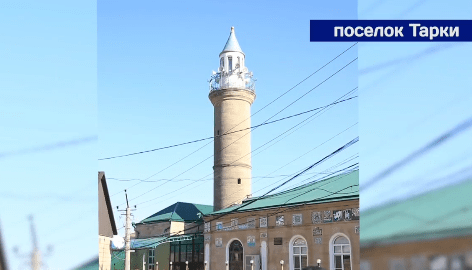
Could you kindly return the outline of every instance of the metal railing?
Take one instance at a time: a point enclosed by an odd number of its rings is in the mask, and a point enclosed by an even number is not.
[[[239,72],[235,70],[229,73],[223,72],[219,72],[212,75],[209,81],[209,88],[210,92],[226,89],[233,88],[242,88],[249,91],[255,92],[255,85],[256,79],[253,78],[252,72]]]

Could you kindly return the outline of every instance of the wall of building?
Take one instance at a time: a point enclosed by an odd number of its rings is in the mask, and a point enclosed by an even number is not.
[[[170,243],[164,243],[160,245],[159,245],[156,250],[155,257],[156,260],[159,264],[159,270],[169,270],[169,265],[170,247]]]
[[[227,215],[220,220],[212,221],[210,231],[205,233],[205,242],[210,244],[210,270],[224,269],[226,259],[227,247],[232,240],[239,239],[243,245],[245,255],[260,255],[262,241],[266,241],[268,253],[268,261],[267,270],[281,270],[280,259],[285,261],[284,269],[289,270],[290,243],[296,236],[300,236],[306,240],[308,251],[308,265],[316,265],[316,260],[321,258],[323,267],[330,269],[330,243],[336,235],[343,235],[349,239],[351,247],[351,262],[353,270],[359,270],[359,224],[358,215],[352,220],[343,220],[318,223],[312,219],[313,212],[345,210],[359,209],[358,200],[308,205],[292,208],[283,207],[279,209],[269,210],[261,210],[250,213],[239,213]],[[255,218],[255,227],[245,229],[243,224],[251,217]],[[284,215],[284,225],[276,226],[276,217]],[[226,230],[216,231],[216,222],[223,222],[223,227],[227,227]],[[237,219],[239,224],[237,229],[231,229],[231,219]],[[301,224],[293,223],[293,216],[301,214]],[[267,227],[261,226],[260,217],[268,217]],[[276,245],[274,238],[282,238],[282,245]],[[206,221],[214,217],[205,217]],[[277,211],[279,214],[274,215]]]
[[[197,233],[198,232],[203,232],[203,224],[197,223],[185,223],[184,228],[185,226],[185,234]]]
[[[143,270],[143,254],[144,256],[146,261],[145,269],[147,270],[147,261],[148,257],[147,256],[148,250],[140,249],[138,249],[134,251],[136,252],[131,252],[131,258],[130,269],[133,270]]]
[[[140,239],[144,238],[155,237],[164,234],[167,229],[167,234],[170,229],[171,225],[172,224],[168,221],[164,222],[155,223],[147,224],[136,224],[135,230],[136,234],[136,238],[140,238]]]
[[[170,234],[173,235],[179,234],[183,234],[185,230],[185,223],[183,222],[172,221],[171,223],[170,230]]]
[[[111,238],[109,237],[99,235],[99,266],[101,270],[110,270],[111,268]]]
[[[247,195],[251,194],[251,153],[251,138],[249,129],[241,132],[232,133],[222,136],[218,136],[226,133],[238,130],[250,128],[250,116],[251,112],[250,107],[255,98],[255,94],[249,91],[232,89],[234,90],[221,90],[213,91],[210,95],[210,99],[214,107],[214,132],[215,136],[214,145],[214,210],[225,208],[234,203],[241,202]],[[240,177],[241,183],[237,184]]]
[[[362,270],[385,269],[385,270],[394,269],[395,265],[404,265],[406,269],[415,270],[430,269],[430,264],[433,259],[437,257],[443,257],[447,258],[448,263],[455,258],[460,258],[463,262],[465,269],[472,269],[472,236],[466,236],[468,237],[452,238],[430,241],[425,241],[401,243],[391,245],[370,247],[361,249]]]
[[[158,262],[159,270],[169,270],[169,266],[170,244],[168,243],[163,243],[155,248],[155,256],[154,263]],[[146,262],[145,269],[147,270],[149,261],[149,249],[137,249],[136,251],[131,253],[131,270],[140,270],[144,268],[142,268],[143,254]],[[155,265],[155,269],[157,269]]]

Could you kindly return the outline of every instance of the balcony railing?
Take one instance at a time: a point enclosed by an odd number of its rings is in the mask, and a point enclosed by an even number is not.
[[[209,83],[210,92],[225,89],[235,88],[244,89],[250,91],[255,92],[255,81],[256,81],[253,77],[252,72],[248,72],[244,73],[234,71],[236,72],[226,73],[219,72],[211,76]]]

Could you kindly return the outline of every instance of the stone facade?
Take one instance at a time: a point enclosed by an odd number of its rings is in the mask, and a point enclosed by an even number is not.
[[[298,239],[301,243],[305,242],[307,249],[307,265],[316,265],[316,260],[321,259],[321,266],[327,269],[334,269],[333,242],[338,237],[344,237],[348,239],[350,247],[349,257],[350,261],[345,263],[351,265],[351,269],[359,270],[359,200],[350,200],[317,204],[303,205],[295,207],[282,206],[277,208],[229,214],[206,224],[204,233],[206,260],[210,261],[209,270],[225,269],[225,257],[228,261],[229,253],[228,248],[232,241],[238,240],[243,244],[244,255],[259,255],[261,260],[261,270],[281,270],[280,260],[284,260],[284,270],[294,270],[293,248],[294,242]],[[215,218],[210,215],[204,218],[206,222]],[[248,264],[244,260],[244,265]]]
[[[202,231],[203,225],[199,225],[192,222],[188,223],[177,221],[164,221],[160,222],[146,224],[140,223],[136,224],[135,231],[135,237],[133,238],[140,239],[154,237],[184,234],[197,233]]]
[[[250,127],[251,123],[250,118],[250,107],[255,98],[255,93],[245,90],[233,90],[225,89],[211,92],[209,97],[214,106],[214,132],[215,136],[214,145],[214,208],[217,210],[228,207],[233,204],[239,203],[249,195],[251,194],[251,140]],[[244,130],[240,132],[230,133],[224,136],[223,134],[238,130]]]
[[[408,269],[412,270],[435,269],[450,269],[467,270],[472,269],[472,236],[441,239],[426,241],[416,241],[379,246],[361,247],[361,270],[365,270],[384,269],[388,270],[393,269]],[[444,268],[441,266],[445,264]]]
[[[111,256],[112,252],[111,245],[111,238],[106,236],[103,236],[99,235],[99,266],[101,270],[108,270],[112,269],[111,266]]]

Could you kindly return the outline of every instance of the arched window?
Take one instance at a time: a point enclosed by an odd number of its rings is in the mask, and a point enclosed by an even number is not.
[[[224,65],[224,60],[222,56],[220,59],[220,67],[222,67],[223,69]]]
[[[293,270],[300,270],[308,266],[307,255],[307,243],[305,239],[301,237],[296,237],[291,241],[290,248],[290,269]]]
[[[237,58],[236,68],[240,68],[240,64],[241,64],[239,55]]]
[[[242,270],[243,268],[243,248],[242,243],[238,240],[233,240],[230,244],[228,248],[227,255],[228,253],[229,269],[232,270]]]
[[[232,58],[230,55],[228,58],[228,70],[231,71],[232,71]]]
[[[331,253],[332,263],[335,270],[351,270],[351,256],[350,243],[347,237],[341,235],[336,237],[333,239],[331,247]]]

